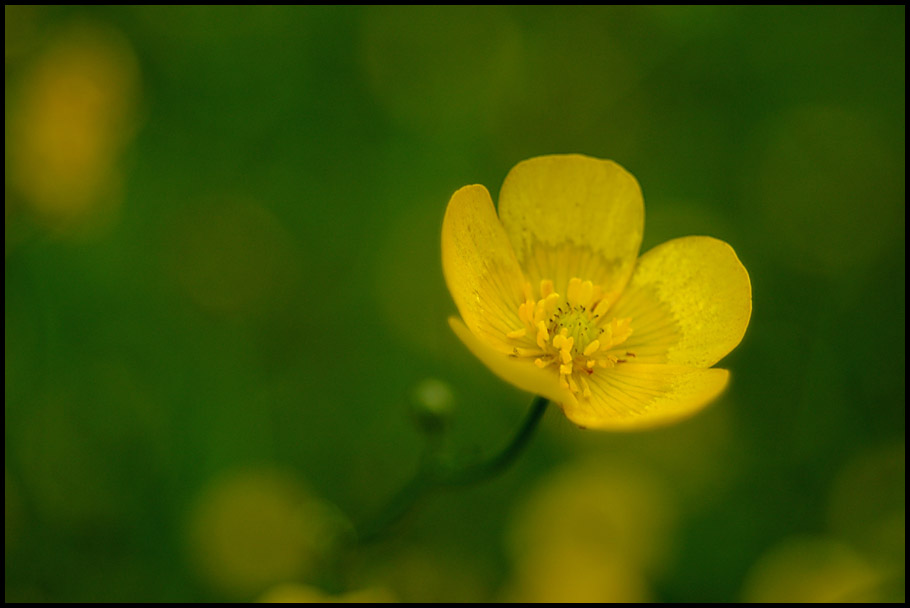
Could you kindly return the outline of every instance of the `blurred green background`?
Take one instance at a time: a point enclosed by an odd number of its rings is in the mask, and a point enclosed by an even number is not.
[[[905,506],[905,7],[753,8],[53,8],[5,7],[5,102],[5,593],[7,601],[203,601],[322,597],[361,591],[363,599],[672,601],[904,599]],[[720,364],[733,372],[732,386],[720,401],[690,421],[644,434],[582,432],[551,408],[528,451],[505,475],[477,487],[433,494],[385,541],[333,555],[338,530],[373,513],[414,472],[425,440],[409,412],[419,403],[453,406],[442,450],[457,462],[472,462],[502,445],[518,425],[531,398],[494,378],[451,334],[445,318],[456,311],[441,276],[440,225],[448,196],[463,184],[485,183],[494,195],[513,164],[536,155],[571,152],[617,160],[642,183],[646,208],[644,250],[678,235],[708,234],[730,242],[751,274],[755,311],[743,344]]]

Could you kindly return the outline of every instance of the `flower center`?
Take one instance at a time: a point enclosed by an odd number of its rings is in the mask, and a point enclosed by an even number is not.
[[[540,286],[540,299],[534,300],[530,284],[525,285],[525,301],[518,307],[518,316],[524,326],[506,335],[516,343],[512,356],[533,357],[536,365],[542,369],[553,367],[558,374],[561,386],[589,398],[592,393],[587,379],[599,368],[610,368],[636,355],[627,351],[616,351],[615,347],[627,340],[632,331],[629,319],[608,318],[609,307],[613,300],[600,287],[576,277],[570,280],[564,296],[554,291],[553,280],[542,280]]]
[[[586,346],[598,338],[601,333],[601,329],[596,323],[596,319],[582,307],[576,309],[570,305],[563,311],[558,309],[550,329],[553,334],[561,334],[563,329],[567,330],[566,337],[572,339],[576,350],[584,350]]]

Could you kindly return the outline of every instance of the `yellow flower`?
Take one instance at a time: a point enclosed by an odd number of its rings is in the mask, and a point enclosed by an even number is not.
[[[479,184],[462,187],[451,197],[441,231],[444,277],[462,318],[450,317],[450,325],[465,345],[497,375],[521,389],[544,396],[561,406],[567,417],[582,428],[633,429],[665,424],[695,413],[722,392],[729,379],[729,371],[710,368],[741,342],[751,315],[751,286],[747,272],[729,245],[711,237],[692,236],[671,240],[638,257],[643,231],[643,200],[637,180],[616,163],[578,155],[536,157],[514,166],[501,187],[498,218],[488,190]]]

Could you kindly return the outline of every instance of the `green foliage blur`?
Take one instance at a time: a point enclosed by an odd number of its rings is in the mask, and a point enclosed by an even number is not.
[[[7,601],[204,601],[334,597],[400,601],[590,600],[595,601],[902,601],[905,587],[905,7],[677,8],[5,7],[5,52],[5,596]],[[455,310],[442,278],[438,243],[445,204],[457,187],[482,182],[495,196],[508,170],[520,160],[557,152],[615,159],[637,177],[645,193],[645,250],[671,238],[701,233],[729,241],[752,276],[755,312],[743,343],[720,364],[734,374],[730,390],[704,413],[670,428],[627,435],[578,430],[552,407],[527,452],[507,473],[481,486],[430,495],[388,538],[363,548],[341,549],[344,530],[374,513],[413,474],[428,441],[454,462],[473,462],[503,446],[518,425],[531,398],[492,376],[454,337],[445,321]]]

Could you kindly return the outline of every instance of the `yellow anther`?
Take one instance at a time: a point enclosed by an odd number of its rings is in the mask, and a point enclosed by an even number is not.
[[[586,346],[583,352],[584,356],[590,356],[598,350],[600,346],[600,340],[595,339]]]
[[[542,321],[547,318],[547,314],[543,308],[543,300],[537,300],[537,304],[534,305],[534,313],[531,317],[531,322],[536,328],[538,321]]]
[[[608,298],[602,298],[594,308],[593,312],[594,316],[599,317],[603,316],[609,308],[610,302],[609,304]]]
[[[589,308],[591,304],[594,288],[592,281],[584,281],[580,286],[578,296],[578,304],[583,307]]]
[[[528,357],[540,354],[539,350],[537,348],[532,349],[517,347],[513,349],[513,354],[519,356],[524,357]]]
[[[533,309],[534,303],[527,301],[519,305],[518,312],[519,318],[522,322],[527,323],[531,322],[533,315]]]
[[[552,280],[546,279],[541,281],[540,286],[541,299],[545,299],[549,297],[554,291],[554,284]]]
[[[628,339],[632,332],[632,329],[630,325],[632,319],[628,318],[623,319],[615,319],[611,322],[613,338],[613,346],[621,343]]]
[[[582,280],[574,276],[569,282],[567,288],[567,292],[566,294],[568,303],[572,306],[579,305],[579,301],[581,293]]]
[[[588,383],[583,376],[579,376],[579,382],[582,386],[583,392],[584,397],[589,398],[591,397],[591,391]]]
[[[610,355],[603,358],[598,360],[599,365],[604,368],[610,368],[614,367],[617,360],[616,358]]]
[[[554,282],[549,279],[541,280],[536,298],[530,283],[523,285],[524,298],[517,311],[522,327],[505,332],[506,338],[517,341],[509,354],[513,357],[529,358],[541,370],[553,365],[557,370],[560,386],[590,398],[591,387],[586,376],[597,373],[597,367],[606,368],[614,367],[620,359],[607,353],[616,345],[626,340],[632,332],[630,320],[614,318],[607,322],[599,317],[609,313],[610,303],[616,300],[616,294],[604,293],[601,287],[590,281],[572,277],[565,286],[565,296],[555,292]]]
[[[560,298],[559,294],[555,293],[549,293],[544,300],[544,305],[547,316],[548,315],[552,314],[556,309],[559,303]]]

